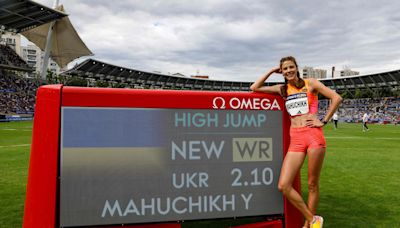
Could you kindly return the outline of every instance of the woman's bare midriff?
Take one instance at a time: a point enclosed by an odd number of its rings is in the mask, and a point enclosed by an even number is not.
[[[302,115],[291,117],[291,128],[297,128],[304,127],[306,126],[306,122],[307,120],[318,119],[317,114],[305,114],[303,115]]]

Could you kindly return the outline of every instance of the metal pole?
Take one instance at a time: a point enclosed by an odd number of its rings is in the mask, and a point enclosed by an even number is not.
[[[45,51],[43,59],[43,63],[41,73],[41,79],[46,80],[46,77],[48,65],[50,53],[51,45],[52,44],[53,32],[55,21],[52,21],[49,27],[49,29],[46,41]],[[53,6],[54,10],[58,5],[59,1],[58,0],[54,0]]]

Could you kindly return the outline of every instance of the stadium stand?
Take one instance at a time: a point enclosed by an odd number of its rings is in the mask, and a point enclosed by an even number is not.
[[[62,73],[63,77],[80,77],[84,82],[82,86],[94,86],[99,85],[99,82],[107,82],[101,85],[108,87],[159,89],[196,90],[231,91],[249,91],[250,82],[234,82],[192,78],[164,75],[157,73],[152,73],[116,66],[92,59],[88,59],[67,72]],[[0,114],[28,114],[33,113],[34,107],[34,95],[41,82],[31,79],[25,79],[12,73],[12,71],[5,70],[1,70],[0,79]],[[394,123],[396,124],[400,122],[400,98],[392,97],[387,97],[383,98],[373,98],[345,99],[339,110],[339,121],[358,123],[365,111],[369,111],[372,123]],[[352,82],[353,86],[344,89],[354,93],[356,89],[364,87],[356,83],[369,80],[378,80],[374,77],[380,78],[382,82],[374,81],[381,86],[388,86],[398,89],[398,83],[399,71],[390,72],[373,75],[361,76],[365,79],[355,78],[346,79]],[[320,100],[319,105],[319,115],[323,116],[328,106],[328,100]],[[342,79],[334,79],[330,81],[324,80],[324,83],[331,83],[336,85]],[[376,86],[371,83],[363,86]],[[118,84],[123,86],[116,86]]]
[[[343,77],[331,79],[322,79],[321,81],[327,86],[336,91],[340,94],[345,93],[345,92],[349,94],[351,98],[354,98],[356,94],[355,94],[357,90],[366,91],[370,92],[372,94],[379,89],[394,89],[399,90],[400,84],[400,70],[391,71],[387,72],[371,74],[367,75],[362,75]]]
[[[343,122],[356,123],[361,122],[362,117],[365,112],[368,112],[370,115],[370,123],[388,124],[389,123],[396,124],[400,123],[400,98],[390,97],[385,97],[383,98],[372,98],[350,99],[345,99],[338,109],[339,121]],[[328,105],[328,100],[319,100],[319,111],[318,115],[321,117],[325,115]]]
[[[116,84],[119,84],[126,88],[153,89],[203,90],[224,91],[248,91],[252,82],[243,82],[221,81],[204,79],[181,77],[148,72],[117,66],[93,59],[88,59],[62,74],[66,77],[77,77],[87,80],[89,85],[96,86],[95,82],[104,82],[112,87]],[[400,99],[392,97],[354,99],[357,95],[357,91],[367,93],[371,96],[379,97],[379,91],[387,89],[391,91],[400,91],[400,70],[386,72],[366,75],[326,79],[321,80],[324,84],[342,94],[346,94],[350,99],[346,99],[340,107],[339,111],[340,121],[353,122],[359,122],[363,113],[368,110],[371,112],[371,121],[374,123],[398,123],[400,120]],[[319,116],[323,116],[328,106],[327,100],[320,100]],[[265,83],[272,86],[278,82]]]
[[[15,74],[11,71],[4,70],[0,70],[0,114],[13,116],[17,115],[24,116],[32,116],[34,111],[35,97],[37,88],[40,84],[39,81],[22,77]]]
[[[387,97],[385,98],[369,98],[345,100],[343,103],[341,111],[339,114],[344,122],[361,122],[362,115],[366,112],[371,113],[370,121],[373,123],[384,123],[382,124],[391,123],[396,123],[400,121],[399,117],[400,109],[400,98]]]
[[[32,73],[33,69],[11,48],[5,45],[0,45],[0,121],[16,120],[29,119],[33,117],[36,91],[39,85],[38,81],[26,77],[27,74]]]
[[[28,74],[31,74],[33,69],[29,67],[25,61],[20,58],[12,48],[4,45],[0,45],[0,116],[2,120],[9,118],[22,119],[33,116],[36,90],[41,83],[35,79],[31,79],[24,77]],[[30,0],[0,0],[0,37],[4,32],[19,33],[67,16],[64,12],[55,10]]]
[[[13,69],[23,71],[33,71],[33,69],[16,53],[11,47],[4,45],[0,45],[0,67],[2,68]]]
[[[202,90],[233,91],[248,91],[252,82],[245,82],[223,81],[193,78],[181,77],[148,72],[117,66],[93,59],[88,59],[62,74],[67,77],[73,76],[83,78],[89,81],[105,81],[122,84],[129,88],[164,89],[179,89]],[[400,70],[396,70],[388,72],[366,75],[326,79],[321,80],[325,85],[336,91],[340,94],[346,93],[348,97],[355,98],[357,89],[363,92],[369,92],[372,94],[381,89],[400,90]],[[267,85],[271,85],[276,84],[276,82],[268,82]]]
[[[64,76],[69,77],[73,76],[87,79],[90,83],[98,80],[103,81],[119,83],[125,85],[126,88],[151,89],[163,89],[186,90],[203,90],[226,91],[248,91],[251,84],[251,82],[222,81],[197,78],[181,77],[156,73],[152,73],[118,66],[92,59],[88,59],[69,70],[63,73]]]

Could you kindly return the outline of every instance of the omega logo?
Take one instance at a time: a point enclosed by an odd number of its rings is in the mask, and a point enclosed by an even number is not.
[[[220,97],[215,97],[213,100],[213,108],[216,109],[224,109],[226,108],[225,103],[226,103],[224,98]]]
[[[235,97],[231,98],[227,101],[222,97],[215,97],[213,100],[213,109],[226,109],[228,104],[231,109],[244,109],[265,110],[281,110],[281,107],[279,105],[278,101],[275,99],[271,100],[267,98],[239,98]]]

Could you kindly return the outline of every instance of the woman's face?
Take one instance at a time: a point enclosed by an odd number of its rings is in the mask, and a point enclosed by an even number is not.
[[[288,61],[284,61],[282,64],[281,69],[283,76],[289,81],[294,80],[296,78],[297,74],[297,68],[294,62],[289,60]]]

